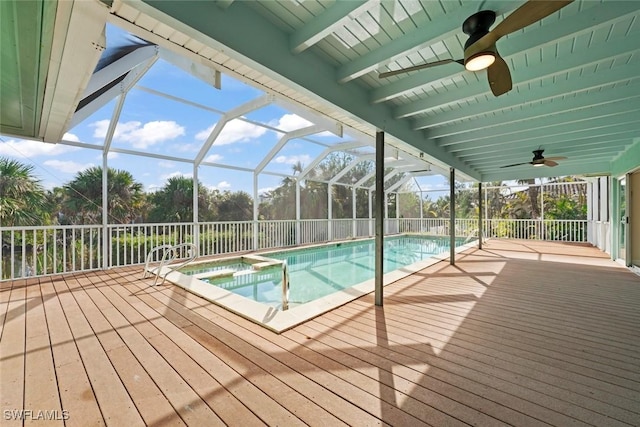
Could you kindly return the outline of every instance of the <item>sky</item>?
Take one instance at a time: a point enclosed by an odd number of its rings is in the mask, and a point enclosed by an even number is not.
[[[189,159],[195,158],[223,113],[262,96],[264,92],[225,75],[222,76],[222,89],[218,90],[160,58],[128,94],[118,121],[111,147]],[[228,122],[203,160],[208,162],[254,169],[284,134],[273,130],[290,131],[312,125],[309,121],[276,105],[271,104],[242,116],[248,121],[236,119]],[[0,156],[12,158],[34,167],[34,173],[47,190],[66,184],[74,178],[78,172],[93,166],[102,166],[102,151],[59,144],[52,144],[0,135]],[[150,192],[161,188],[170,177],[180,175],[192,177],[194,167],[188,163],[110,152],[108,158],[109,167],[126,170]],[[290,175],[293,165],[299,161],[306,166],[330,144],[352,140],[346,131],[342,139],[326,131],[301,139],[289,140],[264,170]],[[107,131],[116,104],[115,99],[66,133],[63,139],[92,145],[98,148],[104,144]],[[203,165],[198,170],[198,178],[207,188],[253,193],[253,173]],[[448,189],[448,184],[443,176],[419,177],[421,189]],[[264,174],[259,174],[258,184],[259,194],[278,186],[284,177]],[[150,93],[147,88],[208,107],[203,109]],[[122,35],[121,31],[110,26],[107,33],[108,40]],[[262,126],[250,122],[255,122],[266,125]]]

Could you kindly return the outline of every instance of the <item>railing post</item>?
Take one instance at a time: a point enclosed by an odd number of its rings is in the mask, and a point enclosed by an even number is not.
[[[328,205],[327,224],[327,240],[332,242],[333,238],[332,222],[333,212],[332,196],[331,187],[332,189],[331,183],[327,183],[327,201]]]
[[[102,247],[103,262],[102,263],[103,269],[107,269],[109,266],[109,261],[110,257],[109,250],[112,246],[110,240],[110,234],[108,231],[108,181],[107,183],[108,175],[108,150],[104,150],[103,153],[102,182],[102,228],[103,226],[102,234],[103,238]]]
[[[373,219],[372,202],[372,191],[370,188],[368,191],[368,226],[369,230],[368,235],[370,236],[374,235],[372,217]]]
[[[352,237],[357,237],[357,223],[356,219],[357,215],[356,206],[356,188],[352,186]]]
[[[296,232],[296,244],[299,245],[301,244],[301,237],[300,232],[301,234],[300,223],[301,217],[300,194],[301,191],[300,186],[300,182],[298,178],[296,178],[296,228],[295,226]]]
[[[200,240],[200,226],[199,222],[195,222],[197,223],[192,224],[192,235],[195,242],[192,242],[195,246],[197,252],[197,256],[199,256],[199,254],[203,253],[200,246],[201,245]]]

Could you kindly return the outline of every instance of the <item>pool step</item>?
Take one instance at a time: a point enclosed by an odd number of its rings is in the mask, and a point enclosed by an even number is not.
[[[229,277],[233,276],[236,270],[232,269],[221,269],[219,270],[211,271],[200,273],[194,274],[193,277],[198,279],[207,278],[212,279],[225,277]]]
[[[252,270],[238,270],[230,268],[224,268],[217,270],[193,274],[193,277],[199,279],[213,279],[231,277],[235,275],[240,275],[251,274],[266,268],[280,266],[283,264],[283,260],[277,260],[257,255],[247,255],[239,258],[241,262],[252,265]]]
[[[247,255],[242,257],[242,261],[247,263],[252,264],[253,269],[260,270],[265,268],[277,266],[281,266],[283,262],[282,260],[278,260],[265,257],[257,255]]]

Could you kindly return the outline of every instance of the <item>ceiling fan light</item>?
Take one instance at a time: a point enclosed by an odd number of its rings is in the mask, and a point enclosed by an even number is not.
[[[542,162],[538,163],[534,163],[533,166],[536,167],[540,167],[544,166],[544,163]]]
[[[478,53],[467,59],[465,63],[465,68],[470,71],[479,71],[487,68],[492,65],[495,61],[496,57],[494,52],[488,51],[484,51]]]

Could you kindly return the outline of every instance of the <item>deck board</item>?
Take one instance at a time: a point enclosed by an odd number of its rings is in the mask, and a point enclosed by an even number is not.
[[[59,298],[89,379],[95,399],[99,407],[104,423],[108,425],[143,425],[144,421],[116,371],[109,356],[77,302],[74,295],[77,291],[77,278],[73,276],[53,283]],[[75,418],[77,414],[69,413],[69,418]]]
[[[3,410],[69,411],[65,425],[382,425],[598,425],[617,426],[640,425],[640,277],[608,259],[607,255],[589,246],[547,242],[491,240],[483,250],[471,249],[458,256],[455,267],[443,261],[386,287],[384,307],[375,307],[373,295],[367,295],[278,335],[174,285],[149,286],[153,279],[143,279],[139,268],[125,268],[0,283],[0,393]],[[3,420],[3,425],[23,425],[20,420]]]
[[[99,425],[104,423],[82,360],[52,282],[48,280],[42,280],[40,286],[44,301],[44,307],[47,318],[48,330],[58,384],[58,389],[62,408],[71,413],[75,414],[74,418],[66,421],[66,426]]]
[[[6,312],[2,334],[0,338],[0,378],[1,382],[0,393],[0,400],[3,410],[13,411],[24,408],[24,391],[25,349],[26,309],[26,280],[19,280],[14,282],[12,287],[7,289],[3,288],[3,294],[8,294],[6,308]],[[4,420],[7,426],[21,426],[22,422],[17,419]]]
[[[44,407],[50,413],[41,415],[48,418],[46,424],[54,426],[63,426],[62,411],[58,390],[57,377],[54,366],[53,357],[45,312],[40,286],[34,282],[26,286],[26,321],[25,340],[24,407],[29,408]],[[25,425],[35,425],[43,422],[39,419],[40,413],[36,419],[27,419]]]

